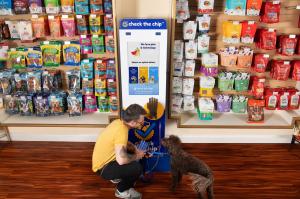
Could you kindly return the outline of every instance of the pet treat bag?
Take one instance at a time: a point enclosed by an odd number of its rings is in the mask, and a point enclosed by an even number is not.
[[[250,74],[242,72],[238,72],[237,74],[236,72],[235,80],[234,84],[236,92],[237,91],[247,91],[249,86],[250,76]]]
[[[212,115],[207,115],[206,117],[206,114],[213,113],[214,111],[214,102],[209,98],[202,97],[198,99],[198,106],[199,110],[202,115],[200,115],[200,119],[203,120],[210,120],[212,119]]]
[[[224,21],[222,25],[223,29],[223,42],[228,43],[239,43],[240,41],[242,26],[238,21]]]
[[[111,53],[112,55],[115,51],[114,37],[112,35],[108,35],[106,36],[105,37],[105,41],[106,53]]]
[[[268,1],[263,3],[262,10],[260,18],[260,22],[261,21],[265,23],[277,23],[279,22],[280,10],[280,1]]]
[[[182,94],[185,95],[193,95],[194,85],[194,79],[192,78],[184,78],[183,81],[182,85],[183,87]]]
[[[14,10],[15,14],[27,14],[29,11],[29,7],[28,0],[13,0]]]
[[[200,77],[200,85],[199,96],[204,97],[212,97],[214,95],[213,91],[215,84],[215,79],[212,77],[209,76],[205,77],[207,76],[204,76]]]
[[[112,14],[106,14],[104,17],[104,29],[106,34],[109,35],[113,35],[114,31],[113,23],[113,19]]]
[[[266,90],[265,99],[266,106],[264,107],[268,110],[275,110],[278,104],[279,100],[279,93],[277,92],[272,91],[274,90],[268,89],[270,90]]]
[[[36,116],[41,117],[45,117],[50,116],[50,108],[49,104],[48,97],[47,95],[43,95],[41,94],[34,97],[34,104],[36,112]]]
[[[48,19],[50,32],[51,37],[58,38],[56,37],[61,37],[63,32],[62,33],[62,28],[61,23],[60,16],[58,16],[48,15]]]
[[[220,91],[228,91],[233,90],[233,87],[235,75],[233,72],[221,72],[220,74],[219,72],[218,79],[218,87]]]
[[[289,101],[290,95],[289,97],[289,92],[284,92],[282,93],[281,93],[279,98],[278,109],[281,110],[286,110],[288,109]]]
[[[194,40],[196,35],[197,27],[197,23],[194,21],[186,21],[188,22],[184,22],[183,26],[183,30],[184,40]]]
[[[96,97],[92,95],[90,96],[86,96],[88,95],[84,96],[84,111],[87,113],[93,112],[97,111],[97,106]]]
[[[104,41],[104,37],[102,35],[98,36],[100,35],[92,35],[92,43],[93,53],[98,54],[103,54],[105,51]]]
[[[41,42],[41,48],[43,56],[43,60],[44,66],[49,67],[56,67],[60,65],[61,61],[61,43],[56,41],[43,41],[45,42]]]
[[[13,90],[13,81],[12,76],[13,78],[13,72],[15,71],[11,70],[6,70],[4,71],[0,71],[0,92],[1,90],[3,94],[11,94]]]
[[[77,29],[77,33],[80,35],[87,35],[88,33],[88,20],[86,15],[76,15]]]
[[[41,38],[47,36],[49,34],[48,27],[48,22],[46,17],[44,16],[32,15],[31,22],[32,27],[33,31],[33,36],[36,38]]]
[[[108,95],[111,96],[117,95],[117,91],[116,88],[117,90],[117,85],[115,80],[113,79],[107,79],[107,87]]]
[[[63,47],[63,57],[64,63],[65,65],[76,66],[80,65],[80,44],[77,42],[66,42],[65,40]]]
[[[93,77],[93,60],[91,59],[83,59],[81,62],[80,66],[81,72],[81,77],[83,78],[87,78],[92,79]]]
[[[275,79],[276,80],[287,80],[289,78],[291,67],[290,61],[274,60],[272,62],[272,66],[270,74],[271,78]]]
[[[195,66],[195,60],[186,60],[185,64],[184,75],[185,76],[190,77],[194,76]]]
[[[60,93],[53,93],[51,94],[50,94],[48,98],[49,104],[50,114],[56,116],[65,114],[64,113],[64,102],[63,95]]]
[[[89,12],[89,1],[87,0],[75,0],[75,10],[76,14],[80,14],[85,15],[89,14],[90,10]]]
[[[68,104],[68,112],[70,117],[77,116],[81,116],[82,114],[82,94],[76,93],[77,94],[72,94],[68,96],[67,100]]]
[[[84,54],[91,54],[92,52],[92,43],[91,36],[87,35],[81,35],[80,37],[81,53]]]
[[[115,61],[114,59],[111,59],[107,60],[107,67],[106,74],[106,78],[111,79],[116,79],[116,70]],[[150,70],[149,72],[149,76],[151,76],[151,68],[148,70]]]
[[[181,108],[183,100],[183,97],[180,95],[172,95],[171,106],[171,110],[174,112],[179,113],[181,112]]]
[[[186,62],[174,62],[173,65],[174,63],[173,72],[173,76],[177,76],[179,77],[183,75],[183,71],[185,63]]]
[[[248,102],[248,109],[247,107],[248,115],[248,122],[251,123],[260,123],[264,121],[264,110],[265,102],[266,101],[262,100],[249,99]]]
[[[172,91],[172,92],[176,94],[180,94],[182,93],[183,85],[183,81],[181,77],[173,77],[172,88],[173,86]]]
[[[61,21],[64,33],[65,36],[68,37],[74,37],[75,35],[75,20],[74,16],[62,15]]]
[[[9,47],[7,43],[3,43],[1,44],[0,42],[0,61],[6,61],[8,57],[8,53]]]
[[[291,110],[295,110],[299,109],[300,101],[300,92],[296,90],[297,91],[291,91],[290,94],[289,109]]]
[[[18,30],[18,21],[5,21],[5,22],[8,26],[9,27],[10,35],[12,39],[20,39],[20,36]]]
[[[292,79],[296,81],[300,81],[300,60],[295,60],[297,61],[293,61],[293,66],[292,75]]]
[[[95,60],[94,63],[95,79],[106,79],[107,61],[108,62],[107,60],[97,59],[99,60]]]
[[[10,39],[10,33],[8,24],[6,24],[4,20],[0,20],[0,42],[1,40]],[[4,46],[2,45],[6,43],[1,43],[0,46]]]
[[[184,19],[185,20],[186,20],[191,17],[190,16],[188,0],[185,0],[181,1],[177,1],[176,6],[176,18],[178,23],[182,23]]]
[[[241,37],[241,41],[242,43],[246,43],[248,44],[253,43],[257,27],[257,23],[256,25],[255,21],[245,21],[243,22],[242,23],[242,28]]]
[[[103,29],[104,30],[102,26],[103,26],[103,20],[100,15],[92,14],[89,16],[89,20],[90,32],[92,34],[98,35],[103,33]]]
[[[74,11],[74,0],[60,0],[61,2],[61,9],[63,13],[73,13]]]
[[[246,9],[246,0],[226,0],[225,9],[225,14],[230,15],[241,15],[241,16],[245,15]]]
[[[33,33],[32,26],[30,21],[19,21],[17,27],[18,25],[18,30],[20,37],[20,39],[26,41],[30,41],[34,39],[33,37]]]
[[[191,111],[195,110],[194,100],[195,102],[194,96],[184,96],[183,103],[183,110],[186,111]]]
[[[188,59],[196,59],[197,57],[197,42],[193,40],[189,40],[191,41],[185,42],[185,58]]]
[[[42,55],[42,53],[40,49],[28,48],[28,52],[27,50],[26,56],[27,66],[30,68],[42,68],[43,64]]]
[[[89,79],[88,77],[84,77],[83,79],[82,77],[82,94],[85,95],[92,95],[94,93],[93,88],[94,88],[93,83],[94,85],[93,79]]]
[[[253,67],[255,71],[259,73],[263,73],[265,72],[268,65],[269,59],[269,55],[267,54],[255,54],[254,57]]]
[[[106,79],[98,78],[96,79],[95,80],[95,96],[107,97],[105,96],[107,96],[107,92]]]
[[[0,2],[0,15],[12,15],[12,12],[13,4],[12,0],[3,0],[1,1]]]
[[[55,73],[53,72],[51,72],[46,70],[42,72],[42,89],[44,93],[49,93],[53,91],[53,87],[54,87],[53,83],[54,81],[54,77]]]
[[[218,67],[218,55],[213,53],[206,53],[202,54],[202,65],[208,68],[213,67]]]
[[[183,57],[183,52],[184,44],[182,40],[175,40],[174,42],[173,57],[174,59],[178,61],[182,61]]]
[[[111,15],[112,11],[112,1],[110,0],[104,0],[104,12],[106,13],[110,13]]]
[[[13,88],[14,86],[13,90],[14,90],[13,92],[18,95],[20,94],[24,94],[22,93],[27,92],[27,73],[25,72],[21,72],[23,73],[15,73],[13,76],[14,80],[13,81]]]
[[[198,53],[207,53],[209,50],[209,44],[210,38],[207,34],[203,34],[203,35],[198,36]]]
[[[118,110],[118,98],[115,96],[109,96],[109,102],[110,108],[110,112],[117,112]]]
[[[205,14],[201,16],[197,16],[196,20],[198,23],[198,29],[200,33],[208,33],[210,28],[210,23],[211,19],[210,15]]]
[[[253,50],[251,48],[247,47],[240,47],[238,55],[237,64],[237,68],[250,68],[252,64],[253,52]]]
[[[247,15],[250,16],[259,16],[259,15],[261,8],[262,4],[262,0],[247,0]]]
[[[231,107],[232,97],[231,97],[227,95],[219,95],[216,97],[217,107],[217,111],[220,112],[230,112]]]
[[[253,95],[255,99],[264,99],[264,92],[265,82],[265,78],[263,77],[259,77],[255,76],[254,75],[253,80],[251,88],[251,92]]]
[[[80,90],[80,71],[78,70],[69,70],[71,71],[66,71],[67,88],[69,92],[79,92]]]
[[[237,60],[239,51],[238,48],[237,48],[233,46],[234,47],[228,47],[220,49],[220,52],[219,52],[221,59],[221,64],[222,66],[231,67],[235,67],[237,64]]]
[[[295,54],[296,47],[297,43],[297,40],[296,35],[283,35],[279,36],[279,48],[277,50],[278,53],[287,56],[291,56]]]
[[[247,106],[248,98],[244,96],[234,96],[232,102],[232,111],[235,113],[245,113],[247,110]]]
[[[13,68],[18,69],[22,69],[26,68],[26,49],[24,48],[20,48],[14,49],[16,48],[10,48],[8,52],[8,64]]]
[[[214,4],[214,0],[198,0],[198,13],[200,14],[205,13],[209,13],[213,12]]]
[[[24,95],[24,94],[19,96],[18,101],[19,111],[21,116],[30,116],[34,114],[33,102],[33,98],[32,95]]]
[[[109,107],[108,98],[106,97],[100,97],[96,98],[98,99],[98,108],[99,112],[109,112]]]
[[[6,113],[11,115],[19,113],[18,104],[18,96],[14,95],[4,95],[4,105],[5,111]]]
[[[35,93],[41,92],[41,87],[42,89],[41,82],[42,72],[39,70],[35,71],[32,71],[27,73],[27,85],[28,93],[32,94]]]
[[[91,13],[94,14],[103,14],[104,10],[103,9],[103,0],[90,0],[90,5]]]
[[[44,0],[45,5],[46,9],[46,13],[51,14],[58,14],[60,11],[60,1],[58,0]]]
[[[29,9],[31,14],[40,14],[44,12],[44,10],[43,1],[41,0],[29,0]]]
[[[257,44],[258,47],[265,50],[272,50],[276,48],[276,41],[277,39],[276,34],[276,30],[272,29],[260,29],[259,32],[259,42]]]

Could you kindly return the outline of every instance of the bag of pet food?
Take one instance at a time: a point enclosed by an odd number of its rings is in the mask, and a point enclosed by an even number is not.
[[[98,59],[94,61],[94,67],[95,79],[106,79],[107,62],[107,60]]]
[[[20,73],[15,73],[13,76],[13,82],[12,84],[14,88],[13,91],[13,92],[18,95],[20,94],[24,94],[22,93],[27,92],[27,74],[26,72],[22,72]]]
[[[185,61],[184,76],[188,77],[192,77],[194,76],[195,66],[195,60],[187,60]]]
[[[101,34],[100,36],[98,35],[92,35],[92,43],[93,53],[96,54],[103,54],[105,51],[104,38]]]
[[[232,112],[237,113],[245,113],[247,110],[247,106],[248,98],[244,96],[234,96],[232,102]]]
[[[75,10],[76,14],[86,15],[90,13],[89,8],[89,0],[75,0]]]
[[[250,68],[252,64],[253,52],[254,51],[250,48],[248,47],[241,47],[239,50],[239,52],[237,62],[237,68]]]
[[[5,24],[7,24],[9,28],[10,36],[12,39],[20,39],[20,35],[18,31],[18,21],[5,21]]]
[[[80,64],[80,46],[79,42],[73,42],[65,41],[63,47],[63,60],[65,65],[75,66],[79,66]]]
[[[188,59],[196,59],[197,57],[197,42],[193,40],[192,40],[185,42],[185,58]]]
[[[51,93],[48,98],[50,113],[52,115],[56,116],[63,115],[64,113],[65,108],[64,106],[64,102],[63,95],[60,93]]]
[[[41,48],[43,56],[43,60],[44,66],[49,67],[56,67],[60,65],[61,61],[61,43],[57,41],[43,41],[45,42],[41,42]]]
[[[293,61],[293,66],[292,75],[292,79],[296,81],[300,81],[300,60],[297,60]]]
[[[48,19],[50,32],[50,36],[55,38],[60,37],[64,34],[63,33],[61,23],[60,16],[58,16],[48,15]]]
[[[99,112],[109,112],[109,107],[108,98],[106,97],[97,97],[98,101],[98,108]]]
[[[67,89],[68,91],[72,93],[73,92],[79,92],[80,90],[80,71],[78,70],[68,70],[70,71],[66,71]]]
[[[36,116],[41,117],[45,117],[50,116],[50,108],[48,99],[48,95],[38,94],[40,95],[35,96],[34,99],[34,105],[36,112]]]
[[[19,47],[21,48],[10,48],[8,52],[8,65],[15,69],[25,69],[26,67],[26,50],[27,49]]]
[[[177,1],[176,4],[176,19],[178,23],[182,23],[183,21],[188,19],[189,17],[190,19],[189,5],[188,0],[180,0],[182,1]]]
[[[174,63],[173,70],[173,76],[177,76],[180,77],[184,74],[183,73],[185,62],[174,62],[173,65]]]
[[[107,82],[105,78],[95,78],[95,96],[107,97],[105,96],[107,96]]]
[[[74,37],[75,35],[75,20],[74,16],[62,15],[61,20],[62,25],[64,33],[64,36],[69,37]]]
[[[19,21],[17,26],[20,37],[21,40],[26,41],[31,41],[35,38],[33,38],[33,33],[32,26],[30,21]]]
[[[183,89],[183,81],[182,77],[173,77],[172,86],[172,93],[177,94],[181,94]]]
[[[115,96],[109,96],[109,100],[110,112],[117,112],[118,110],[118,105],[119,107],[118,103],[119,105],[118,98]]]
[[[27,87],[28,93],[32,94],[41,92],[42,90],[42,83],[41,85],[42,81],[41,82],[42,75],[42,71],[38,70],[37,71],[33,71],[27,72]]]
[[[291,69],[291,66],[290,61],[277,60],[273,60],[272,62],[272,66],[270,74],[271,78],[275,79],[276,80],[287,80],[289,77]]]
[[[262,6],[262,10],[260,18],[260,22],[261,21],[265,23],[277,23],[279,22],[280,10],[280,1],[266,1],[268,2],[264,2]]]
[[[74,13],[74,0],[61,0],[61,9],[63,13]]]
[[[202,120],[212,120],[213,118],[214,106],[214,102],[209,98],[202,97],[198,99],[198,110],[197,108],[199,119]]]
[[[264,92],[265,82],[265,78],[263,77],[259,77],[255,76],[254,75],[253,80],[251,88],[251,92],[253,95],[255,99],[263,99],[264,97]]]
[[[195,110],[194,100],[195,102],[194,96],[184,96],[183,101],[183,110],[186,111],[191,111]]]
[[[88,33],[88,20],[86,15],[76,15],[77,32],[80,35],[87,35]]]
[[[184,40],[194,40],[196,35],[197,29],[197,23],[194,21],[186,21],[188,22],[184,22],[183,26],[183,30]]]
[[[223,29],[223,42],[228,43],[239,43],[240,41],[241,36],[242,24],[237,21],[224,21],[222,25]]]
[[[80,67],[81,71],[81,76],[82,78],[86,78],[86,77],[90,79],[94,78],[93,77],[93,60],[91,59],[84,59],[82,60],[81,61]]]
[[[243,15],[241,16],[245,15],[246,11],[246,0],[226,0],[225,9],[225,14],[230,15]]]
[[[9,48],[8,43],[0,43],[0,62],[5,61],[7,60],[8,56],[8,52]]]
[[[27,95],[23,94],[19,96],[18,101],[18,105],[19,111],[21,116],[30,116],[34,114],[33,101],[33,96],[31,95]]]
[[[50,71],[46,70],[42,72],[42,87],[43,93],[50,93],[54,91],[54,84],[53,86],[55,71]]]
[[[197,16],[196,20],[198,23],[198,29],[201,35],[202,32],[203,33],[208,33],[210,28],[210,23],[211,19],[210,15],[205,14],[201,16]]]
[[[17,14],[28,14],[29,12],[29,6],[28,2],[29,4],[28,0],[13,0],[14,13]]]
[[[271,89],[266,91],[265,99],[266,103],[266,107],[264,107],[268,110],[275,110],[279,101],[279,93],[277,92],[275,92]]]
[[[198,0],[198,13],[201,14],[205,13],[209,13],[213,12],[214,4],[214,0]]]
[[[92,52],[92,43],[91,36],[87,35],[81,35],[80,37],[81,53],[84,54],[91,54]]]
[[[46,17],[44,16],[32,15],[31,22],[32,27],[33,31],[33,36],[36,38],[41,38],[47,36],[49,33],[48,26],[48,22]]]
[[[299,91],[295,89],[296,90],[290,91],[290,95],[289,108],[291,110],[297,110],[299,109],[300,101],[300,93]]]
[[[93,93],[93,89],[94,87],[93,82],[94,84],[93,79],[89,79],[88,77],[84,77],[83,79],[82,77],[82,94],[85,95],[92,95]]]
[[[213,91],[215,84],[215,79],[214,77],[206,76],[201,76],[200,79],[200,83],[199,96],[204,97],[213,97],[214,94]]]
[[[12,12],[13,4],[12,0],[4,0],[0,1],[0,15],[10,15],[14,14]]]
[[[28,50],[26,54],[27,67],[28,66],[30,68],[42,68],[43,66],[42,54],[41,49],[37,48],[28,48]]]
[[[203,54],[202,55],[202,65],[200,69],[201,73],[202,73],[206,76],[216,76],[218,73],[218,55],[213,53],[205,53]]]
[[[106,36],[105,37],[105,49],[106,53],[112,54],[115,52],[115,48],[114,37],[112,35],[108,35]]]
[[[113,35],[114,33],[113,21],[113,17],[112,14],[106,14],[104,17],[104,26],[105,34],[109,35]]]
[[[68,105],[68,112],[70,117],[77,116],[81,116],[82,114],[82,94],[78,93],[73,94],[69,95],[67,99]]]
[[[104,13],[108,14],[112,14],[112,1],[110,0],[104,0]]]
[[[193,95],[194,85],[194,79],[192,78],[184,78],[182,84],[182,94],[185,95]]]
[[[183,58],[183,52],[184,44],[182,40],[175,40],[174,42],[173,57],[174,60],[181,62]]]
[[[208,34],[204,34],[199,36],[198,37],[198,53],[207,53],[209,50],[209,46],[210,36],[206,35]]]
[[[246,43],[248,44],[253,43],[257,27],[257,25],[255,21],[246,21],[242,22],[242,28],[241,37],[241,41],[242,43]]]
[[[60,1],[58,0],[44,0],[45,5],[46,9],[46,13],[49,14],[58,14],[60,11]]]
[[[287,56],[291,56],[295,54],[296,46],[297,44],[297,40],[296,35],[280,35],[279,38],[279,48],[277,50],[278,53]]]
[[[218,95],[216,98],[217,107],[217,111],[220,112],[230,112],[231,107],[232,97],[227,95]]]
[[[218,87],[220,91],[229,91],[233,90],[234,81],[235,75],[233,72],[221,72],[220,74],[219,72],[218,79]]]
[[[19,113],[18,104],[18,96],[16,95],[4,95],[4,100],[3,98],[4,104],[5,113],[9,114],[10,115],[17,114]]]
[[[89,22],[90,32],[91,34],[95,34],[97,35],[102,34],[104,30],[102,26],[103,26],[103,20],[100,15],[91,14],[89,17]]]
[[[276,30],[272,29],[260,29],[259,31],[258,38],[259,36],[258,40],[259,40],[257,44],[258,47],[265,50],[271,50],[276,49],[276,41],[277,39],[276,34]]]
[[[253,67],[255,71],[259,73],[263,73],[265,72],[268,65],[269,59],[269,55],[267,54],[255,54],[254,57]]]
[[[45,10],[44,11],[43,1],[41,0],[29,0],[29,9],[31,14],[40,14],[44,12]]]
[[[14,71],[12,70],[7,70],[3,71],[0,71],[0,92],[1,90],[3,94],[11,94],[13,90],[13,75]]]
[[[180,95],[172,95],[171,106],[171,108],[172,112],[179,113],[181,112],[181,108],[183,101],[183,97]]]
[[[90,5],[91,13],[94,14],[102,14],[104,13],[103,6],[103,1],[101,0],[90,0]]]
[[[109,96],[113,96],[117,95],[117,85],[115,80],[113,79],[107,79],[107,88],[108,94]]]
[[[262,4],[262,0],[247,0],[247,15],[250,16],[259,16]]]
[[[221,48],[219,53],[220,55],[221,61],[221,65],[227,67],[235,67],[237,64],[237,60],[239,51],[238,48],[234,47],[231,47]]]
[[[250,76],[250,74],[249,73],[239,72],[237,74],[236,72],[235,80],[234,84],[236,92],[237,91],[247,91],[249,86]]]
[[[282,92],[281,94],[280,92],[278,107],[279,110],[288,110],[289,104],[290,95],[289,92]]]
[[[85,96],[84,97],[84,112],[89,113],[98,111],[97,110],[97,106],[96,97],[92,95],[87,95]]]
[[[0,20],[0,42],[3,40],[10,39],[10,33],[8,24],[6,24],[4,20]]]
[[[262,100],[249,99],[248,102],[248,109],[247,107],[248,115],[248,122],[251,123],[262,123],[264,120],[264,110],[265,102],[266,101]]]

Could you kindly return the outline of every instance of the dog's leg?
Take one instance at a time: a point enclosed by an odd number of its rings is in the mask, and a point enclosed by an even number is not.
[[[180,183],[182,179],[182,172],[180,171],[178,171],[178,183]]]
[[[172,177],[172,181],[171,188],[170,188],[172,192],[175,192],[175,190],[177,186],[178,182],[178,178],[179,176],[178,175],[179,171],[177,170],[171,170]]]
[[[206,199],[205,194],[203,192],[199,192],[197,193],[198,199]]]
[[[212,184],[207,188],[208,198],[209,199],[214,199],[213,186],[213,184]]]

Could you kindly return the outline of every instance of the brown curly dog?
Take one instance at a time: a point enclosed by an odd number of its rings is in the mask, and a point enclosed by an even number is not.
[[[170,154],[171,160],[170,159],[172,179],[171,190],[174,191],[177,185],[181,180],[183,174],[189,175],[192,181],[192,187],[194,191],[198,194],[198,198],[205,199],[207,194],[208,199],[214,199],[213,190],[213,182],[214,180],[212,170],[204,162],[188,153],[184,151],[181,147],[181,140],[176,136],[172,135],[168,138],[162,139],[162,145],[167,149]]]

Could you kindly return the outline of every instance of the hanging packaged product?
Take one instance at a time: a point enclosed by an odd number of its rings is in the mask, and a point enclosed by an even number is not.
[[[55,90],[52,88],[54,87],[53,83],[54,81],[54,77],[55,73],[51,71],[46,70],[42,72],[42,87],[43,93],[49,93]]]
[[[220,72],[218,76],[218,87],[220,91],[229,91],[233,90],[233,87],[235,75],[233,72]]]
[[[48,27],[48,23],[46,17],[44,16],[32,15],[31,22],[32,27],[33,31],[33,36],[36,38],[41,38],[47,36],[49,33]]]
[[[6,24],[8,25],[11,39],[20,39],[20,36],[18,30],[18,21],[5,21],[5,25]]]
[[[173,76],[176,76],[181,77],[183,74],[183,72],[185,64],[184,62],[174,62],[173,65],[174,63],[173,70]]]
[[[268,65],[269,59],[269,55],[267,54],[255,54],[254,56],[254,60],[253,64],[254,63],[253,67],[255,71],[256,72],[260,73],[264,73],[265,72]]]
[[[4,95],[3,102],[4,100],[4,105],[5,113],[10,114],[10,115],[17,114],[19,113],[18,104],[18,96],[16,95]]]
[[[100,97],[96,98],[98,99],[98,108],[99,112],[109,112],[109,107],[108,98],[106,97]]]
[[[114,33],[113,21],[113,17],[112,14],[106,14],[104,17],[104,26],[105,34],[108,35],[113,35]]]
[[[28,48],[28,50],[26,54],[27,67],[32,68],[42,68],[43,66],[42,53],[40,48]]]
[[[226,0],[225,9],[225,14],[230,15],[241,15],[241,16],[245,15],[246,11],[246,0]]]
[[[240,47],[237,61],[237,68],[246,69],[244,68],[249,69],[250,69],[251,65],[252,65],[253,51],[251,48],[247,47]]]
[[[28,14],[29,12],[29,7],[28,0],[13,0],[14,13],[17,14]]]
[[[4,20],[0,20],[0,41],[3,40],[9,39],[11,38],[10,36],[10,32],[8,24],[6,24]],[[0,46],[4,44],[2,43],[1,43]]]
[[[183,110],[186,111],[191,111],[195,110],[195,106],[194,103],[195,101],[194,96],[184,96],[183,101]]]
[[[63,33],[61,23],[60,16],[58,16],[48,15],[48,19],[50,32],[50,36],[55,38],[60,37],[64,34],[61,33]]]
[[[227,67],[235,67],[237,64],[237,60],[239,51],[237,47],[231,46],[233,47],[228,47],[220,49],[220,52],[219,52],[221,59],[221,65]]]
[[[86,15],[76,15],[77,32],[80,35],[87,35],[88,33],[88,20]]]
[[[104,13],[108,13],[106,14],[110,13],[111,15],[112,11],[112,1],[110,0],[104,0]]]
[[[107,79],[107,88],[108,94],[109,96],[113,96],[117,95],[117,85],[115,80],[113,79]]]
[[[202,55],[202,60],[201,58],[202,65],[200,69],[201,73],[202,73],[206,76],[216,76],[218,73],[218,55],[213,53],[205,53],[203,54]]]
[[[36,112],[36,116],[41,117],[45,117],[50,116],[50,109],[48,97],[47,95],[40,94],[34,97],[34,104]]]
[[[85,15],[89,14],[89,0],[75,0],[75,10],[76,14],[80,14]]]
[[[278,106],[278,109],[281,110],[288,110],[289,100],[290,97],[289,92],[284,92],[280,93],[280,94]]]
[[[61,43],[57,41],[45,41],[41,42],[41,48],[43,56],[43,60],[44,66],[49,67],[56,67],[60,65],[61,61]]]
[[[266,89],[265,102],[266,100],[266,107],[264,107],[268,110],[275,110],[279,101],[279,94],[278,92],[274,92],[274,89]]]
[[[297,44],[297,40],[296,35],[280,35],[279,38],[279,48],[277,50],[278,53],[287,56],[291,56],[295,54],[296,46]]]
[[[93,60],[91,59],[84,59],[82,60],[81,61],[80,67],[81,73],[81,77],[84,78],[93,79]]]
[[[210,32],[209,31],[210,27],[210,23],[211,19],[210,15],[205,14],[201,16],[197,16],[196,20],[198,23],[198,29],[200,33],[201,34]]]
[[[254,96],[255,99],[264,99],[264,91],[265,83],[265,79],[264,77],[260,77],[254,76],[253,79],[252,87],[251,88],[251,92]]]
[[[118,98],[115,96],[109,96],[109,102],[110,108],[110,112],[117,112],[118,110]]]
[[[106,78],[109,79],[116,79],[116,71],[115,60],[113,59],[109,59],[108,61],[107,59],[107,63]],[[151,67],[149,70],[150,70],[149,72],[149,76],[152,76],[150,75],[151,71]]]
[[[276,30],[274,29],[268,28],[270,29],[261,29],[259,30],[257,47],[266,50],[271,50],[276,49],[276,42],[277,38],[276,34]]]
[[[112,55],[115,51],[114,41],[114,37],[112,35],[109,35],[105,36],[105,43],[106,53],[111,53]]]
[[[80,64],[80,46],[79,42],[75,41],[71,42],[69,41],[65,41],[63,47],[63,60],[65,65],[74,66],[79,66]]]
[[[192,78],[183,78],[182,87],[182,94],[185,95],[193,95],[194,85],[194,79]]]
[[[262,100],[249,99],[248,102],[248,109],[247,107],[248,115],[248,122],[251,123],[262,123],[264,120],[264,110],[265,102],[266,101]]]
[[[0,43],[0,61],[6,61],[8,58],[8,53],[9,47],[7,43]]]
[[[291,66],[290,61],[277,60],[273,60],[272,62],[272,66],[270,74],[270,77],[276,80],[288,80],[290,74],[291,68]]]
[[[92,14],[89,16],[89,20],[90,32],[92,34],[98,35],[103,33],[103,29],[102,24],[103,26],[103,20],[100,15]]]
[[[93,84],[93,82],[94,84],[93,79],[89,79],[86,75],[86,77],[83,77],[82,80],[82,94],[85,95],[92,95],[93,93],[93,86],[94,88]]]
[[[247,15],[250,16],[259,16],[262,4],[262,0],[247,0]]]
[[[22,69],[26,68],[26,50],[27,49],[19,47],[21,48],[10,48],[8,52],[8,64],[13,68],[18,69]]]
[[[74,0],[60,0],[61,2],[61,9],[63,13],[74,13]]]
[[[290,95],[289,108],[291,110],[297,110],[299,109],[300,101],[300,92],[297,90],[293,90],[295,91],[290,91]]]
[[[185,42],[185,58],[188,59],[196,59],[197,57],[197,42],[193,40],[188,40],[190,41]]]
[[[48,98],[49,104],[50,114],[56,116],[63,115],[64,113],[64,102],[63,95],[60,93],[53,93],[51,94],[50,94]]]
[[[206,53],[210,50],[209,49],[210,36],[206,35],[208,34],[203,34],[203,35],[198,36],[198,53]]]
[[[98,59],[94,61],[94,67],[95,79],[104,79],[106,78],[107,62],[106,60],[104,60]]]
[[[186,21],[188,22],[184,22],[183,26],[183,30],[184,40],[194,40],[196,35],[197,29],[197,23],[194,21]]]
[[[28,93],[32,94],[41,92],[42,90],[41,83],[42,71],[38,70],[37,71],[33,71],[27,72],[27,87]]]
[[[93,53],[96,54],[103,54],[105,51],[104,40],[104,36],[100,35],[101,36],[97,35],[92,35],[92,43]]]
[[[55,91],[62,90],[63,81],[62,78],[62,74],[60,70],[52,70],[51,73],[54,72],[55,74],[54,73],[53,84],[53,90]]]
[[[13,81],[12,77],[13,77],[14,70],[6,70],[4,71],[0,71],[0,92],[1,90],[3,94],[11,94],[13,90]]]
[[[43,1],[41,0],[29,0],[29,9],[31,14],[40,14],[44,12],[45,10],[43,6]]]
[[[74,16],[62,15],[61,20],[62,25],[64,33],[64,36],[67,37],[74,37],[75,35],[75,20]]]
[[[182,23],[183,21],[189,19],[187,18],[191,18],[190,17],[189,5],[188,0],[180,0],[176,1],[176,18],[178,23]]]
[[[18,99],[18,103],[19,111],[21,116],[32,116],[34,113],[33,103],[33,99],[32,95],[27,95],[24,94],[20,95]]]
[[[300,81],[300,60],[296,60],[292,62],[293,66],[292,73],[292,79],[296,81]]]
[[[227,95],[217,95],[216,99],[217,107],[217,111],[220,112],[230,112],[231,107],[232,97]]]
[[[96,97],[92,95],[88,95],[84,96],[84,112],[88,113],[92,112],[96,112],[97,110],[97,106]]]
[[[27,73],[25,72],[21,72],[23,73],[15,73],[13,76],[14,79],[13,84],[14,90],[13,92],[18,95],[20,94],[24,94],[22,93],[27,92]]]
[[[228,43],[234,43],[232,44],[238,43],[240,42],[242,26],[238,21],[224,21],[222,25],[223,29],[223,42]]]
[[[76,94],[72,94],[67,97],[68,108],[68,112],[70,117],[77,116],[81,116],[82,114],[82,94],[78,93],[74,93]]]
[[[35,38],[33,38],[33,33],[32,26],[30,21],[19,21],[17,27],[18,27],[18,31],[20,36],[20,39],[24,41],[31,41]]]
[[[232,112],[237,113],[245,113],[247,110],[247,106],[248,98],[244,96],[234,96],[232,102]]]
[[[187,60],[185,61],[184,76],[188,77],[192,77],[194,76],[195,68],[195,60]]]
[[[175,40],[174,43],[173,55],[173,59],[177,60],[177,61],[181,62],[183,58],[183,54],[184,44],[182,40]]]
[[[181,94],[183,89],[183,79],[180,77],[173,77],[172,86],[172,93],[177,94]]]
[[[280,12],[280,1],[268,1],[263,3],[262,8],[260,19],[260,21],[264,22],[265,23],[277,23],[279,22]]]
[[[243,21],[242,24],[241,41],[243,43],[245,43],[250,44],[254,42],[255,32],[256,34],[257,25],[255,21]]]
[[[235,90],[238,91],[247,91],[249,87],[250,75],[250,74],[242,72],[237,72],[239,73],[236,73],[234,85],[235,85]]]
[[[80,90],[80,71],[78,70],[69,70],[71,71],[66,71],[67,89],[68,91],[72,93],[73,91],[73,93],[81,91]]]
[[[91,36],[87,35],[81,35],[80,37],[81,53],[82,54],[91,54],[92,52],[92,43]]]
[[[210,97],[214,96],[213,90],[215,85],[215,78],[209,76],[205,77],[207,76],[203,76],[201,77],[200,78],[200,85],[199,96],[204,97]]]
[[[107,86],[106,82],[106,79],[102,78],[95,78],[95,96],[97,96],[106,97],[107,95],[106,84]]]
[[[172,112],[179,113],[181,112],[181,108],[183,101],[183,97],[180,95],[172,95],[171,106],[171,108]]]
[[[213,118],[214,106],[214,102],[209,98],[203,98],[203,97],[198,99],[198,110],[197,108],[198,115],[200,120],[212,120]]]
[[[198,0],[198,14],[209,13],[213,12],[214,6],[214,0]]]
[[[13,4],[12,0],[3,0],[1,1],[0,2],[0,15],[11,15],[13,14],[12,10],[13,6]]]
[[[58,14],[60,11],[60,1],[58,0],[44,0],[45,7],[46,9],[46,13],[49,14]]]
[[[101,0],[90,0],[90,9],[92,14],[103,14],[103,1]]]

